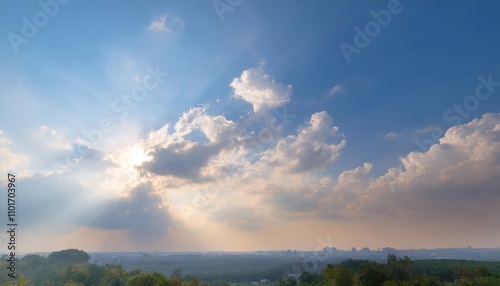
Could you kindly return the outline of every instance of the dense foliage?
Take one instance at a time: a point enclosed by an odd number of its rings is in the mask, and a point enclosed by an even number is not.
[[[496,262],[468,261],[464,260],[419,260],[413,261],[407,257],[402,258],[389,254],[387,258],[387,263],[383,264],[367,260],[357,260],[349,259],[336,264],[328,264],[320,273],[309,273],[304,271],[299,275],[288,275],[282,273],[281,277],[275,280],[260,282],[272,286],[322,286],[326,285],[343,286],[372,286],[417,285],[425,286],[444,285],[449,286],[454,285],[473,286],[500,285],[500,264]],[[0,263],[0,286],[9,285],[42,286],[204,286],[196,277],[185,273],[180,269],[173,270],[168,276],[163,273],[153,271],[148,273],[138,269],[128,271],[120,265],[114,264],[99,265],[94,263],[89,263],[90,257],[87,253],[75,249],[71,249],[51,253],[48,257],[37,255],[27,255],[18,261],[18,278],[14,281],[7,276],[5,258]],[[220,279],[209,283],[215,286],[242,285],[250,283],[227,283],[237,281]],[[271,269],[282,271],[286,266]]]
[[[139,270],[126,271],[121,265],[108,264],[104,265],[100,265],[89,263],[90,256],[81,250],[71,249],[66,250],[54,252],[46,257],[38,255],[28,255],[20,259],[17,269],[19,269],[18,278],[15,282],[7,276],[5,258],[0,263],[0,285],[47,286],[147,286],[204,286],[196,278],[188,275],[183,277],[180,270],[175,271],[170,278],[160,272],[146,273]]]
[[[336,265],[329,265],[323,270],[322,274],[325,278],[327,282],[326,284],[340,286],[346,285],[379,286],[428,286],[447,285],[480,286],[500,285],[500,265],[497,263],[474,261],[454,260],[429,260],[413,261],[407,257],[401,258],[390,254],[387,258],[387,263],[383,265],[365,260],[348,260]]]

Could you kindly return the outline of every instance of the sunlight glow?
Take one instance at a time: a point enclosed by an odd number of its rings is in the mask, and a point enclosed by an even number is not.
[[[134,166],[138,166],[142,164],[144,162],[151,161],[152,157],[146,154],[145,150],[139,146],[136,145],[129,149],[124,156],[126,160],[127,163]]]

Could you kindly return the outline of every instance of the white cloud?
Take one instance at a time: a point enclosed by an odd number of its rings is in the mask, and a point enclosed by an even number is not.
[[[415,216],[424,216],[439,213],[439,219],[452,219],[464,216],[468,217],[490,215],[495,212],[491,203],[499,201],[500,196],[498,192],[500,168],[500,114],[486,114],[480,119],[476,119],[466,124],[453,127],[447,130],[444,136],[426,152],[413,152],[401,159],[402,167],[389,169],[387,173],[373,182],[370,187],[373,195],[369,200],[379,205],[383,204],[402,213],[411,213]]]
[[[71,150],[72,148],[71,144],[66,141],[68,141],[64,136],[48,126],[42,125],[38,133],[39,138],[45,143],[47,147],[54,149],[65,150]]]
[[[339,137],[342,138],[338,133],[338,127],[332,125],[333,120],[326,111],[313,114],[308,122],[304,125],[298,128],[296,136],[291,135],[279,140],[274,149],[270,149],[264,152],[261,162],[273,168],[285,168],[290,172],[307,172],[321,170],[327,167],[335,161],[346,144],[346,140],[342,139],[337,145],[330,142]]]
[[[232,152],[231,150],[238,149],[241,141],[240,134],[243,130],[243,126],[237,124],[221,115],[215,116],[207,114],[208,106],[192,108],[181,116],[174,126],[175,131],[170,137],[169,143],[156,146],[147,150],[152,159],[150,162],[146,162],[142,167],[146,170],[156,175],[182,178],[189,181],[206,180],[206,175],[216,173],[206,169],[217,164],[212,163],[215,161],[224,161],[219,159],[219,154],[223,153]],[[206,138],[209,142],[204,142],[203,138],[190,136],[196,131],[200,131]]]
[[[180,218],[186,218],[185,228],[191,228],[191,222],[198,227],[226,227],[232,231],[243,231],[252,235],[261,235],[271,223],[295,220],[301,223],[307,220],[335,222],[352,221],[362,226],[371,225],[389,229],[392,223],[423,223],[430,218],[445,224],[480,221],[488,217],[495,217],[495,205],[500,199],[498,191],[500,168],[500,114],[485,114],[482,118],[449,129],[438,143],[425,152],[413,152],[401,158],[401,167],[390,169],[381,177],[371,177],[372,163],[366,163],[335,175],[328,172],[347,144],[331,116],[325,111],[312,114],[308,121],[298,127],[295,134],[285,136],[278,134],[274,142],[263,146],[264,150],[251,150],[247,143],[248,135],[259,130],[247,130],[260,124],[239,124],[221,115],[209,115],[207,106],[188,109],[173,125],[167,124],[128,147],[109,153],[99,162],[112,161],[115,165],[106,169],[103,176],[117,176],[113,179],[98,177],[98,172],[85,168],[84,176],[89,181],[99,181],[98,188],[130,189],[138,186],[139,181],[149,180],[154,191],[148,193],[150,201],[143,202],[145,207],[152,207],[151,216],[161,218],[155,226],[165,230],[179,226]],[[144,230],[130,228],[125,223],[133,201],[140,197],[131,197],[113,205],[122,215],[107,214],[109,223],[98,227],[107,228],[113,219],[120,221],[125,229],[138,232]],[[40,133],[55,147],[63,147],[64,138],[48,127],[42,127]],[[0,132],[0,153],[11,141]],[[255,107],[257,113],[268,109],[267,105]],[[254,116],[253,120],[266,120],[267,116]],[[155,207],[169,205],[168,210]],[[383,221],[375,224],[377,217]],[[493,226],[484,223],[484,228]],[[96,189],[91,183],[89,188]]]
[[[339,84],[338,84],[334,86],[328,90],[327,97],[332,97],[339,93],[343,92],[344,91],[343,87]]]
[[[2,162],[2,164],[0,168],[0,171],[5,174],[7,172],[12,171],[16,171],[15,169],[21,162],[23,158],[23,157],[17,155],[13,153],[10,149],[6,147],[0,146],[0,159]]]
[[[303,172],[296,175],[286,174],[287,169],[279,171],[279,166],[286,163],[292,168],[300,157],[287,149],[299,145],[292,140],[287,142],[286,148],[278,146],[272,154],[274,161],[264,157],[263,162],[279,164],[273,166],[274,173],[270,171],[258,173],[260,177],[252,181],[254,190],[259,189],[266,190],[262,192],[253,191],[264,197],[268,205],[279,218],[325,218],[329,220],[348,219],[362,219],[366,224],[380,216],[388,221],[423,223],[429,219],[445,224],[452,223],[460,224],[478,222],[495,217],[497,205],[500,198],[498,188],[500,181],[500,114],[486,114],[480,119],[474,120],[467,124],[453,127],[448,130],[438,144],[433,145],[427,152],[412,152],[401,159],[401,167],[389,169],[386,174],[374,178],[369,175],[373,164],[367,163],[354,169],[345,171],[337,177],[329,175],[323,177],[313,169],[302,169]],[[314,138],[314,132],[307,132],[320,124],[310,123],[310,127],[302,128],[301,134],[309,134]],[[484,230],[493,226],[484,224]],[[322,162],[316,162],[315,166],[321,166]]]
[[[482,177],[493,172],[498,170],[500,161],[500,156],[498,152],[500,149],[500,114],[486,114],[480,119],[476,119],[466,124],[453,127],[447,130],[444,136],[426,152],[412,152],[402,159],[403,169],[399,169],[398,183],[421,180],[427,184],[434,182],[442,182],[448,178],[453,177],[459,181],[464,182],[464,178],[456,175],[460,172],[468,170],[467,181],[471,183],[472,174]],[[486,170],[479,170],[483,166],[487,166]]]
[[[217,143],[233,138],[242,131],[237,129],[237,125],[232,121],[227,119],[223,116],[212,116],[207,114],[208,106],[192,108],[187,112],[185,112],[175,125],[176,135],[179,136],[184,136],[191,133],[194,129],[200,129],[210,142]]]
[[[274,108],[281,106],[290,100],[290,97],[293,91],[293,87],[290,85],[286,86],[281,83],[277,83],[270,75],[265,73],[263,69],[265,64],[262,64],[258,67],[249,69],[244,71],[239,78],[234,78],[230,85],[233,88],[235,96],[240,98],[252,104],[254,112],[258,113],[267,111]]]
[[[178,32],[184,28],[184,23],[182,19],[170,13],[165,13],[167,14],[164,14],[159,17],[155,18],[149,26],[148,29],[152,31],[172,33],[174,33]]]
[[[0,132],[0,144],[10,144],[11,142],[5,135],[3,131],[1,129]]]
[[[416,129],[413,133],[415,133],[417,135],[427,134],[432,132],[438,129],[440,129],[438,125],[431,125],[427,126],[424,126],[426,127]]]
[[[105,229],[115,226],[133,235],[128,238],[140,244],[140,239],[132,234],[147,232],[150,244],[174,234],[176,229],[184,228],[195,233],[201,229],[218,228],[225,230],[212,237],[245,233],[259,240],[268,233],[270,226],[277,223],[284,227],[291,221],[303,227],[307,221],[337,224],[354,224],[361,229],[376,228],[381,232],[397,224],[418,229],[430,219],[437,224],[476,225],[475,231],[479,232],[494,228],[484,220],[497,221],[496,208],[500,195],[497,191],[500,171],[500,114],[488,114],[467,124],[450,128],[441,139],[426,152],[413,152],[402,158],[400,167],[390,169],[381,177],[371,177],[372,163],[366,163],[335,175],[328,172],[347,144],[330,115],[325,111],[312,114],[308,121],[298,127],[295,134],[280,137],[272,144],[263,146],[264,150],[256,152],[259,160],[250,157],[255,154],[246,144],[247,134],[257,130],[248,130],[255,124],[241,125],[221,115],[209,115],[207,106],[190,108],[172,125],[167,124],[127,147],[97,158],[97,164],[104,165],[108,159],[115,164],[101,169],[78,166],[84,171],[71,174],[70,186],[77,185],[79,190],[69,192],[72,196],[64,196],[65,187],[60,188],[61,200],[66,201],[78,194],[78,201],[90,197],[86,191],[94,190],[93,198],[100,198],[99,205],[113,210],[102,212],[97,224],[82,224]],[[151,219],[156,221],[141,228],[127,222],[135,213],[143,215],[135,219],[141,223]],[[52,142],[62,139],[48,127],[40,131]],[[150,182],[147,192],[130,192],[140,186],[140,182]],[[0,151],[11,142],[0,131]],[[129,190],[130,196],[126,197],[112,190]],[[255,116],[254,120],[266,120],[266,116]],[[101,192],[109,192],[104,202]],[[207,137],[200,140],[200,133]]]
[[[315,105],[325,101],[331,98],[340,93],[343,93],[345,90],[343,86],[339,84],[336,84],[336,85],[327,90],[323,96],[319,98],[313,98],[305,102],[306,105]]]
[[[389,138],[393,139],[398,137],[399,135],[397,132],[392,131],[388,132],[385,136],[388,138]]]
[[[366,163],[366,162],[361,166],[357,167],[354,169],[342,172],[339,176],[338,179],[338,185],[336,185],[336,187],[341,186],[345,187],[345,186],[358,183],[364,180],[373,167],[373,163]]]
[[[4,174],[11,171],[23,171],[21,170],[17,170],[21,165],[25,165],[28,163],[27,156],[22,156],[15,153],[12,149],[13,142],[6,136],[2,130],[0,130],[0,172]]]
[[[142,150],[148,150],[152,160],[141,165],[139,169],[155,182],[158,189],[168,189],[169,197],[180,196],[183,203],[178,207],[172,208],[174,217],[197,220],[203,218],[212,223],[224,223],[235,229],[256,230],[265,225],[272,210],[267,207],[256,207],[262,199],[263,192],[269,188],[269,182],[273,182],[295,193],[298,200],[304,194],[312,198],[316,195],[308,195],[308,184],[302,180],[302,176],[314,176],[315,172],[320,172],[335,162],[346,143],[337,127],[333,126],[333,119],[325,112],[319,112],[312,115],[309,121],[297,128],[297,134],[278,139],[275,145],[271,144],[256,155],[262,159],[255,162],[250,158],[254,151],[246,143],[248,138],[241,135],[243,131],[250,132],[254,130],[243,130],[253,125],[237,124],[221,115],[216,116],[208,115],[206,106],[193,108],[183,114],[174,125],[174,131],[170,136],[166,130],[152,132],[148,138],[138,142]],[[239,205],[239,209],[252,209],[252,214],[247,212],[243,216],[225,215],[232,210],[235,203]],[[269,201],[278,202],[284,200],[281,205],[291,204],[294,200],[284,194],[281,199],[278,194]],[[191,136],[195,130],[201,131],[209,142],[196,142]],[[309,209],[318,203],[306,199],[305,206],[300,203],[294,205],[299,209]],[[292,191],[297,187],[287,188],[292,183],[302,185],[302,190]],[[119,150],[115,157],[130,153],[125,150]],[[149,140],[151,136],[158,137],[161,133],[164,138],[160,140]],[[250,223],[255,218],[259,218],[260,223]],[[253,120],[267,120],[264,116]],[[145,142],[158,142],[149,145]]]

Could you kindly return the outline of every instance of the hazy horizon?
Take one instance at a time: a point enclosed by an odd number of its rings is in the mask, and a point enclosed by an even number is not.
[[[7,252],[7,206],[8,172],[16,176],[17,253],[42,252],[73,248],[91,252],[154,251],[253,251],[271,249],[371,248],[500,248],[500,231],[500,71],[499,2],[385,0],[365,2],[335,1],[253,1],[249,0],[181,1],[110,1],[44,0],[33,2],[8,0],[0,2],[0,24],[3,35],[0,45],[0,186],[2,190],[0,237]]]
[[[78,249],[86,252],[90,254],[97,253],[119,253],[142,254],[174,254],[172,255],[181,254],[209,254],[213,253],[236,254],[246,253],[249,254],[253,254],[270,252],[283,253],[290,251],[297,254],[304,253],[312,253],[322,255],[325,253],[335,253],[330,250],[308,249],[272,249],[248,251],[230,251],[218,250],[196,251],[185,250],[181,251],[143,251],[139,250],[135,251],[90,251],[83,249]],[[383,248],[373,249],[369,249],[370,252],[379,252],[391,254],[391,251],[420,251],[441,250],[500,250],[500,247],[492,248],[475,248],[467,246],[466,247],[446,248],[425,248],[397,249],[389,247],[390,251],[384,251]],[[356,248],[355,252],[350,248],[348,249],[339,249],[333,250],[345,254],[351,253],[360,254],[367,253],[361,248]],[[49,254],[53,252],[65,250],[67,249],[55,249],[50,251],[41,251],[19,252],[19,255],[38,254]],[[76,248],[67,248],[71,250]]]

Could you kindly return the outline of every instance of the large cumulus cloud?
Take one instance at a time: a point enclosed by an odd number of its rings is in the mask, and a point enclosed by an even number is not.
[[[263,163],[277,168],[284,167],[290,172],[295,172],[300,173],[324,169],[333,163],[338,157],[346,142],[338,133],[338,128],[332,125],[333,119],[326,111],[313,114],[308,122],[298,128],[297,135],[290,135],[278,141],[276,148],[265,151],[262,159]],[[341,142],[335,142],[336,140]]]
[[[496,210],[500,197],[498,190],[500,183],[500,114],[485,114],[482,118],[474,120],[466,124],[450,128],[438,142],[425,152],[413,152],[401,158],[401,165],[390,169],[380,177],[370,176],[373,163],[366,163],[351,170],[347,170],[338,175],[322,175],[311,176],[311,173],[303,172],[294,176],[285,173],[296,165],[294,161],[298,160],[299,156],[283,156],[290,167],[285,169],[278,175],[264,177],[260,182],[261,188],[267,191],[258,194],[263,197],[261,202],[271,207],[273,215],[280,218],[318,218],[330,220],[355,220],[368,222],[375,218],[385,218],[389,220],[410,221],[425,221],[429,219],[443,223],[473,221],[487,221],[493,216],[498,217]],[[289,141],[287,148],[294,146],[295,142]],[[283,176],[287,179],[279,180]]]
[[[410,212],[414,215],[426,216],[439,214],[438,218],[490,216],[495,213],[493,206],[500,200],[500,193],[498,189],[500,182],[500,114],[485,114],[482,118],[473,120],[466,124],[453,127],[447,130],[444,136],[426,152],[413,152],[402,158],[400,167],[389,169],[387,173],[373,182],[370,187],[373,193],[370,201],[380,204],[380,201],[385,201],[388,208],[396,208],[402,213]]]

